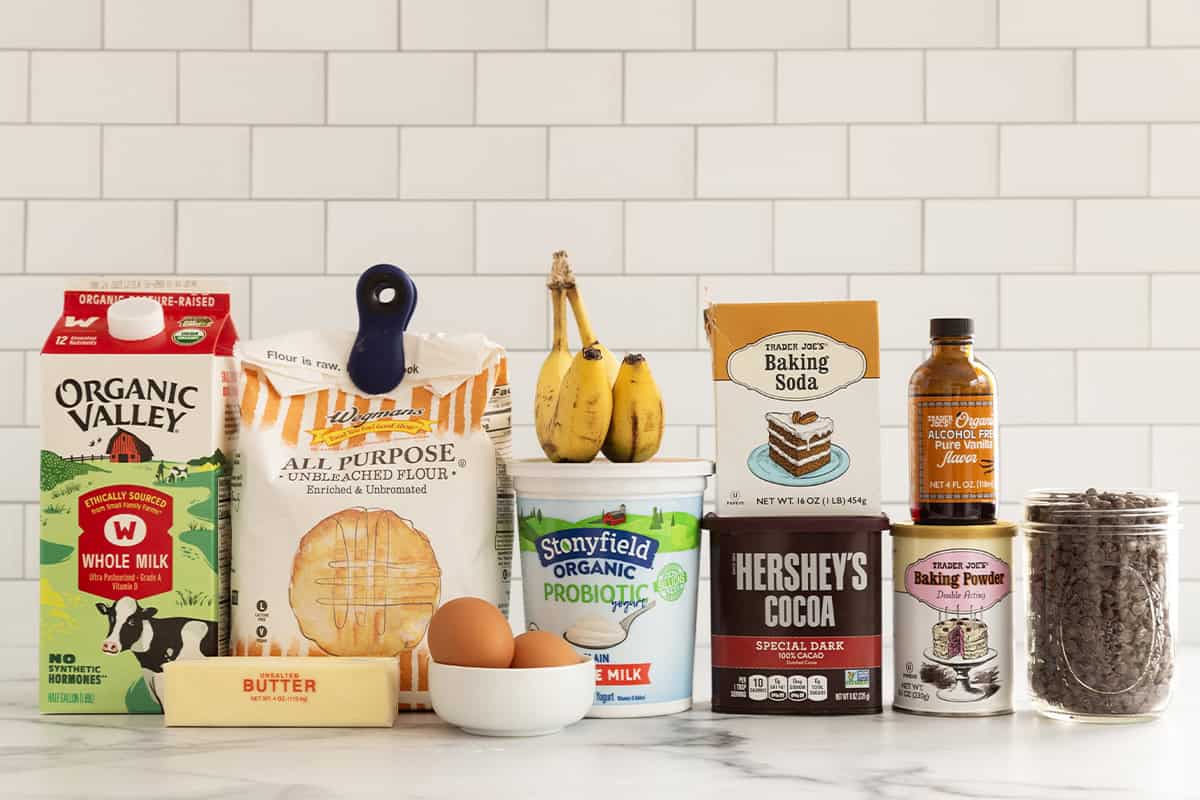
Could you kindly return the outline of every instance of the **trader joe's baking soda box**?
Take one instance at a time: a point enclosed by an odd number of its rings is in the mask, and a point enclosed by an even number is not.
[[[712,352],[716,419],[716,506],[720,516],[874,516],[881,512],[879,376],[879,340],[876,302],[872,301],[837,301],[829,302],[714,303],[706,309],[705,324]]]
[[[42,439],[40,479],[40,709],[47,713],[160,713],[162,665],[173,660],[224,655],[228,649],[228,460],[237,421],[233,346],[236,339],[227,288],[213,281],[133,278],[129,279],[87,279],[66,290],[63,310],[42,350]]]

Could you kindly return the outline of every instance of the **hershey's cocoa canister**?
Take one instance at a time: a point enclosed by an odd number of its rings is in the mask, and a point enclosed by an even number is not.
[[[807,517],[719,517],[709,514],[702,525],[710,531],[713,711],[723,713],[817,715],[879,713],[882,709],[881,533],[889,527],[887,516]]]
[[[894,708],[906,712],[943,716],[988,716],[1012,713],[1013,645],[1012,550],[1016,524],[998,522],[984,525],[928,525],[897,523],[892,526],[894,594]]]

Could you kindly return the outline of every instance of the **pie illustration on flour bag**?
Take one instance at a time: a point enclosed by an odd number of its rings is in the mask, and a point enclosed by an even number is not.
[[[373,342],[363,332],[373,314],[390,314],[395,295],[386,282],[401,270],[374,266],[359,282],[360,336],[351,331],[309,331],[242,343],[237,352],[241,362],[241,438],[234,469],[233,518],[235,531],[232,576],[234,655],[394,656],[399,659],[401,709],[428,708],[427,624],[440,602],[467,595],[485,598],[507,612],[513,529],[512,489],[504,470],[510,447],[510,402],[504,350],[480,334],[454,335],[403,332],[403,326]],[[378,375],[380,365],[403,371],[399,384]],[[356,379],[375,387],[394,385],[389,391],[371,394],[359,389]],[[373,357],[378,346],[397,350]]]

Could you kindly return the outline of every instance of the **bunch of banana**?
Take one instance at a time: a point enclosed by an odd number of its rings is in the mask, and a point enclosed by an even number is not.
[[[565,252],[556,252],[547,285],[551,293],[553,316],[553,344],[539,374],[535,404],[535,426],[539,442],[549,459],[556,462],[591,462],[602,449],[610,461],[633,462],[651,459],[660,446],[664,421],[661,396],[644,355],[628,354],[621,363],[595,336]],[[572,358],[567,346],[565,300],[571,303],[583,347]]]

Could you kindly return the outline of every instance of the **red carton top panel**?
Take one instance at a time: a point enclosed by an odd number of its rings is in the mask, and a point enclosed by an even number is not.
[[[228,287],[220,281],[176,279],[90,279],[65,290],[63,312],[50,332],[42,351],[46,354],[138,354],[231,356],[237,337],[232,320]],[[119,300],[129,297],[148,297],[158,302],[163,308],[164,330],[150,338],[130,341],[116,338],[109,333],[107,319],[108,308]]]

